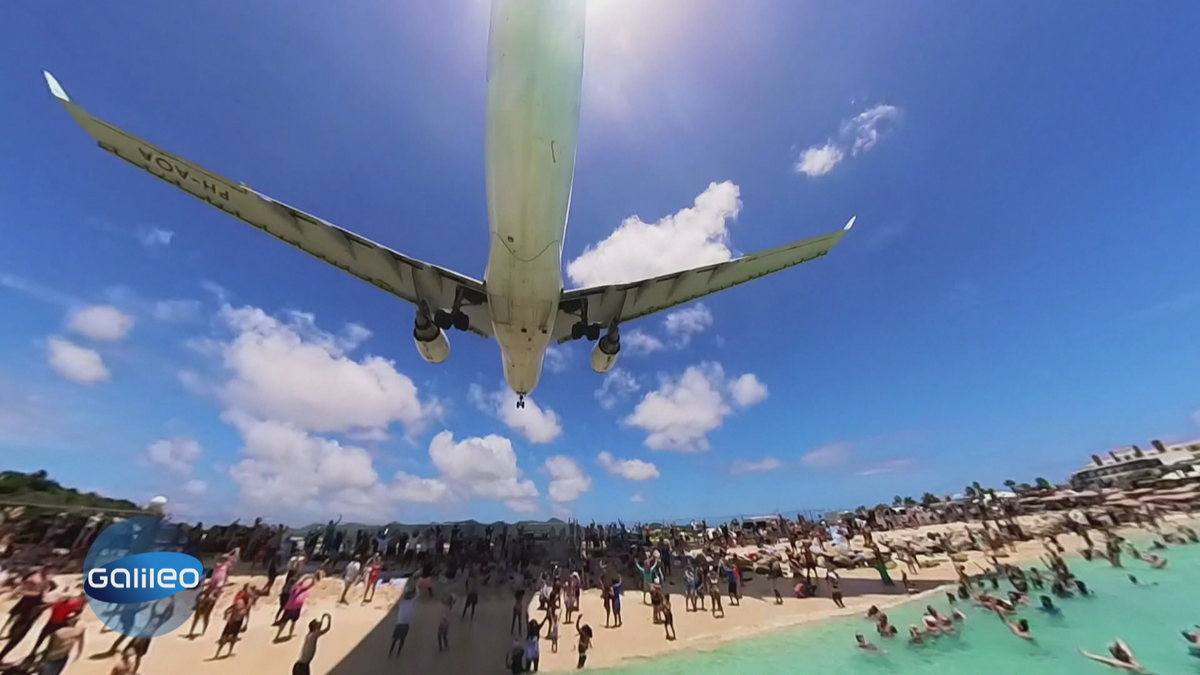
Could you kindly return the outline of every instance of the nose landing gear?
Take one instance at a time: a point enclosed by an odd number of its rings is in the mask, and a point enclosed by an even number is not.
[[[518,396],[518,400],[515,406],[519,409],[523,409],[525,406],[525,396],[522,394]]]

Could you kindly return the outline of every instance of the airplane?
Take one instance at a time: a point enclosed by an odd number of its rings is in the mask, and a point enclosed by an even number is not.
[[[562,256],[573,183],[583,77],[586,0],[492,0],[487,71],[485,166],[490,248],[482,281],[412,258],[269,197],[156,146],[94,116],[75,103],[49,71],[42,73],[51,92],[104,150],[231,215],[315,257],[416,306],[413,335],[418,352],[428,363],[442,363],[449,357],[448,329],[495,338],[501,351],[505,381],[518,396],[519,409],[540,380],[545,352],[550,345],[584,338],[595,343],[589,363],[601,375],[614,367],[620,350],[620,327],[631,321],[826,255],[854,224],[854,217],[840,231],[728,260],[632,282],[564,290]]]

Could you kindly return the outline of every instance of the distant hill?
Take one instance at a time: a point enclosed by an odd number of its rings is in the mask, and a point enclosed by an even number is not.
[[[64,487],[56,481],[49,479],[46,471],[38,471],[29,474],[16,471],[2,471],[0,475],[0,502],[13,502],[51,507],[86,508],[97,508],[132,511],[142,511],[141,507],[131,501],[105,497],[92,492],[84,493],[72,488]]]
[[[385,527],[396,528],[402,528],[425,527],[433,525],[440,525],[447,531],[455,525],[459,525],[465,528],[476,527],[483,527],[489,524],[473,520],[451,522],[443,522],[428,524],[404,523],[393,522],[385,525],[370,525],[359,523],[338,523],[337,528],[353,536],[360,530],[375,532]],[[507,524],[511,527],[549,524],[558,527],[567,524],[558,518],[551,518],[545,521],[521,521],[514,524],[497,521],[491,524],[499,527]],[[323,531],[328,523],[312,523],[303,527],[290,529],[290,534],[297,536],[303,535],[313,531]]]

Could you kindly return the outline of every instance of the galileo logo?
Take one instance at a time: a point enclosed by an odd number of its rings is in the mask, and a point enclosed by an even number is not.
[[[117,522],[103,532],[89,550],[84,567],[84,589],[94,613],[110,628],[126,636],[148,638],[164,635],[180,627],[191,617],[206,578],[197,548],[180,525],[149,516],[139,516]]]

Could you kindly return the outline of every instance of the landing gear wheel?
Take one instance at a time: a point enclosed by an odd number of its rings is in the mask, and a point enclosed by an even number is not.
[[[443,330],[447,330],[451,328],[454,323],[452,314],[443,310],[437,310],[433,316],[434,323],[437,327]]]
[[[516,406],[517,408],[522,409],[525,407],[525,402],[524,395],[519,395],[519,397]]]
[[[585,330],[585,324],[582,322],[578,322],[573,324],[571,328],[571,339],[576,340],[580,339],[584,336]]]
[[[601,328],[599,324],[592,324],[586,327],[586,336],[589,341],[594,341],[598,340],[600,336],[600,332]]]
[[[454,328],[460,331],[468,331],[470,324],[469,317],[464,313],[460,311],[452,314],[453,324]]]

